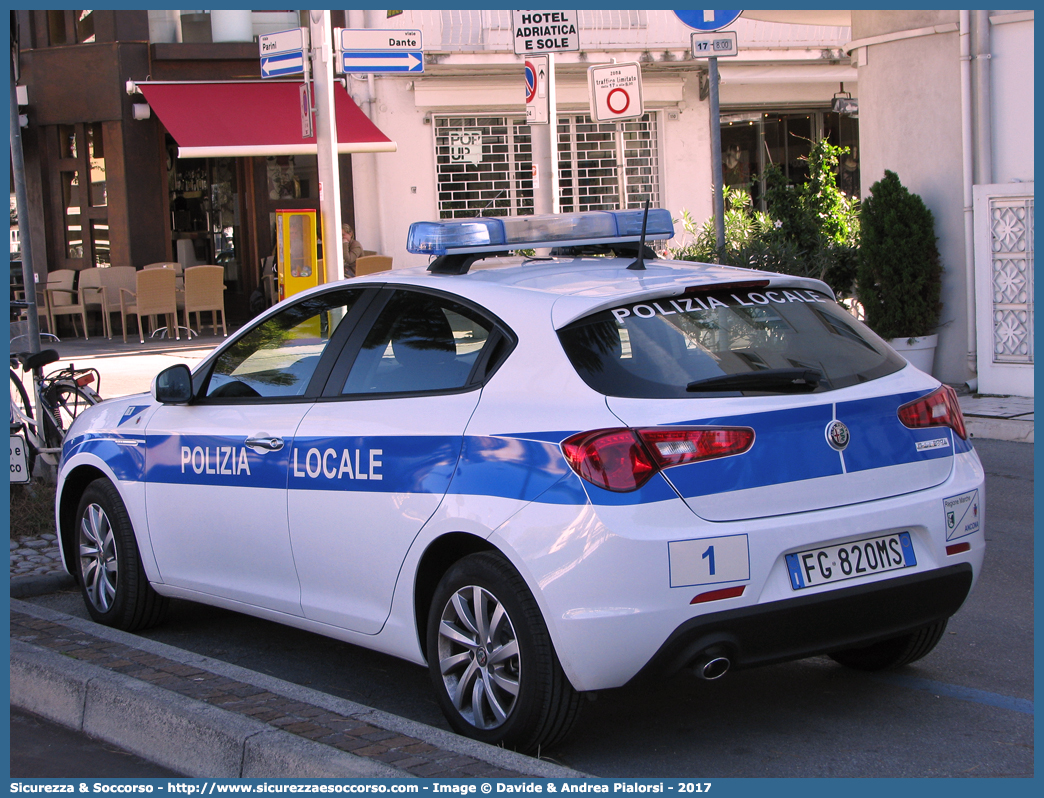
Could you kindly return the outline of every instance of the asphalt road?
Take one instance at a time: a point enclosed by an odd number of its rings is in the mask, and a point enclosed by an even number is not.
[[[135,779],[178,776],[178,774],[116,747],[96,740],[29,713],[11,709],[11,765],[10,778],[131,778]]]
[[[987,469],[986,508],[987,557],[978,585],[932,655],[890,676],[856,673],[820,658],[730,674],[714,683],[682,675],[656,685],[604,691],[585,707],[585,717],[576,734],[544,757],[601,777],[1028,777],[1033,775],[1033,445],[980,440],[975,443]],[[443,728],[447,727],[435,702],[426,670],[380,654],[238,614],[185,602],[174,602],[168,622],[145,636]],[[34,599],[61,611],[86,618],[78,594],[65,593]]]

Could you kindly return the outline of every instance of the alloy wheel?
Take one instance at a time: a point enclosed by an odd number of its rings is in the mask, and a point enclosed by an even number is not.
[[[116,593],[119,571],[114,530],[103,508],[95,502],[86,507],[81,517],[79,537],[79,551],[81,574],[84,582],[87,595],[96,609],[101,612],[107,612],[111,607]]]
[[[510,716],[518,698],[521,667],[519,646],[512,623],[502,603],[491,593],[482,587],[470,585],[456,591],[444,606],[439,627],[438,648],[439,665],[445,689],[461,717],[478,729],[494,729],[504,724]]]

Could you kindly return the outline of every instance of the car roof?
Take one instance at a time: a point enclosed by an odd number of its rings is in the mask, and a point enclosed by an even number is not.
[[[585,315],[645,296],[674,296],[690,288],[767,281],[766,287],[790,287],[817,291],[833,297],[831,289],[819,280],[738,267],[686,261],[647,259],[644,270],[628,270],[635,258],[591,257],[554,258],[490,257],[478,262],[464,275],[432,274],[424,267],[411,267],[365,276],[364,280],[447,290],[502,314],[502,308],[523,305],[531,312],[542,306],[553,312],[553,326],[557,329]]]

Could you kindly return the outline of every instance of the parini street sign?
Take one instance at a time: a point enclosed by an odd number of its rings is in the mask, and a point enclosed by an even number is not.
[[[260,66],[262,78],[279,77],[304,73],[304,53],[306,37],[303,27],[284,31],[260,35],[259,40]]]

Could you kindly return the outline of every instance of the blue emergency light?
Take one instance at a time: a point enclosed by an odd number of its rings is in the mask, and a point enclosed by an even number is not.
[[[411,253],[435,256],[490,252],[499,252],[540,247],[563,247],[637,242],[641,240],[644,210],[619,210],[521,216],[468,218],[441,222],[417,222],[410,225],[406,249]],[[649,209],[645,235],[646,240],[665,240],[674,237],[674,227],[670,212],[665,209]]]

